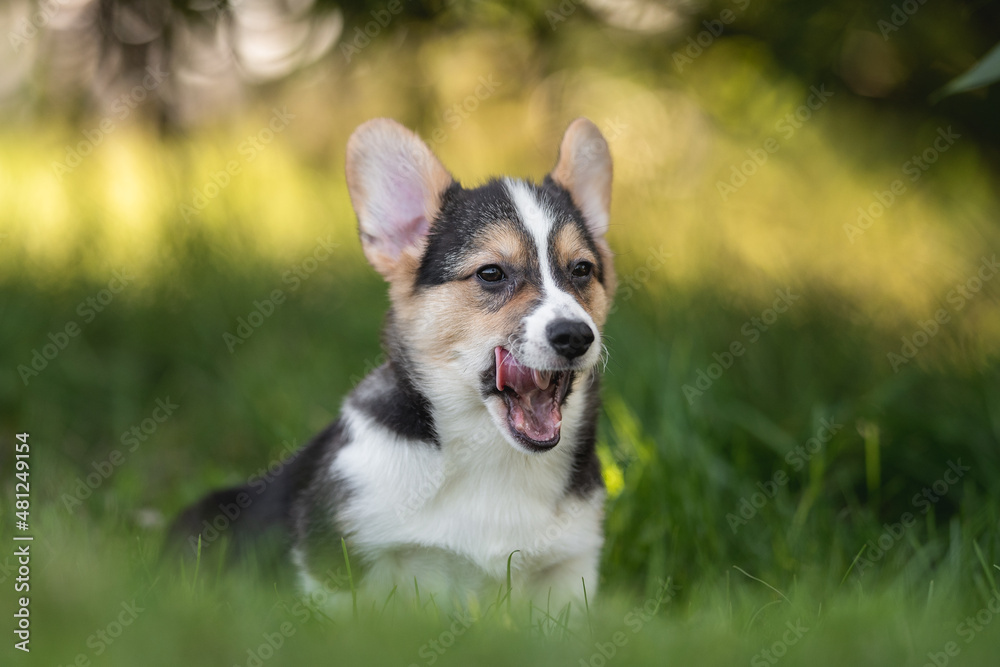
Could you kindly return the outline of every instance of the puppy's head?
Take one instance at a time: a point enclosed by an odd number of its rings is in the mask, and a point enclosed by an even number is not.
[[[541,185],[509,178],[494,180],[471,190],[458,185],[418,136],[392,120],[376,119],[359,126],[347,146],[347,181],[366,258],[390,282],[392,341],[405,355],[413,383],[433,404],[466,411],[484,407],[513,447],[530,452],[546,451],[559,443],[563,408],[572,387],[589,382],[602,355],[601,333],[615,288],[611,254],[604,237],[608,227],[612,167],[608,146],[598,129],[587,119],[574,120],[563,137],[556,166]]]

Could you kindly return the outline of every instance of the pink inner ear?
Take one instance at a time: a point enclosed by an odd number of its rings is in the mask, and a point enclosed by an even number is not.
[[[430,230],[443,192],[453,181],[427,146],[414,134],[393,121],[385,119],[375,119],[360,126],[350,138],[347,150],[347,180],[352,202],[358,215],[359,231],[367,256],[383,274],[387,274],[401,254],[420,248]]]
[[[428,231],[429,223],[425,214],[425,198],[427,194],[423,190],[419,175],[404,168],[390,177],[390,190],[386,193],[387,199],[383,205],[387,218],[382,225],[381,244],[384,250],[394,257],[398,256],[404,249],[415,246]]]
[[[393,233],[384,238],[385,247],[393,257],[397,257],[405,249],[416,245],[420,239],[426,235],[430,225],[422,214],[407,221],[393,225]]]

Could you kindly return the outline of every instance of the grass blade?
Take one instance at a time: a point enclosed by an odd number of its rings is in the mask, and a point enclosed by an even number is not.
[[[350,563],[345,539],[341,537],[342,549],[347,571],[348,578],[351,592],[352,602],[352,612],[355,619],[358,619],[357,598],[357,594]]]

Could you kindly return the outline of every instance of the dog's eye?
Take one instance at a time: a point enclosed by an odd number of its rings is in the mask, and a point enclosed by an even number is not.
[[[498,282],[505,279],[506,277],[503,271],[499,266],[493,265],[488,265],[481,268],[477,271],[477,275],[482,281],[493,283]]]
[[[575,264],[570,273],[575,277],[582,278],[592,275],[591,274],[593,266],[590,262],[584,261],[580,261]]]

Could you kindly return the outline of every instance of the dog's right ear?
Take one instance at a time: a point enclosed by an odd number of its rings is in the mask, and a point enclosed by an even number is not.
[[[368,121],[357,128],[348,141],[346,154],[346,179],[352,203],[358,218],[360,235],[364,252],[369,262],[388,280],[401,260],[406,256],[418,259],[422,253],[431,224],[439,212],[443,193],[454,181],[432,152],[417,135],[393,120],[381,118]]]

